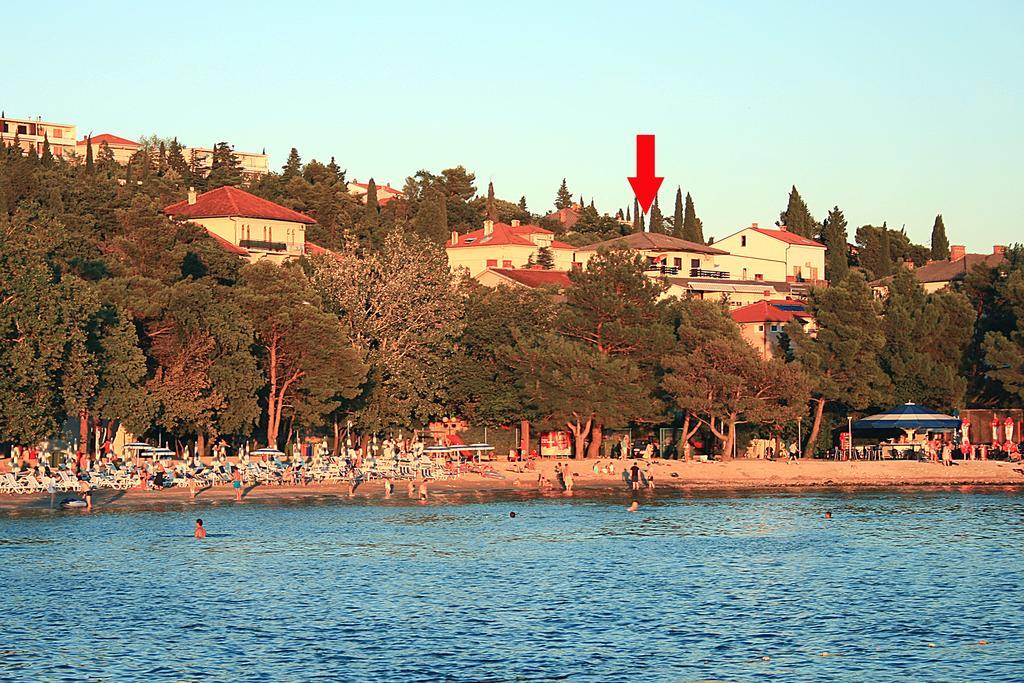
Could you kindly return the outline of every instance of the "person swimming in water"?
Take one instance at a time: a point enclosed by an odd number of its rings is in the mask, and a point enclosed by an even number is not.
[[[639,504],[635,499],[627,510],[629,512],[634,512],[638,510]]]
[[[202,519],[197,519],[196,522],[194,534],[195,538],[202,539],[206,537],[207,533],[203,525]]]

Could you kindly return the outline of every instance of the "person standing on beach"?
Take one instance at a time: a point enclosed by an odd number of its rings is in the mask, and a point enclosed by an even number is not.
[[[234,489],[236,502],[240,502],[242,499],[242,476],[240,468],[237,467],[232,469],[232,485]]]
[[[640,469],[635,460],[632,465],[629,469],[630,473],[630,480],[632,484],[632,489],[636,491],[636,490],[640,490]]]
[[[573,491],[574,481],[573,475],[568,466],[567,465],[562,475],[563,477],[563,481],[564,487],[566,492],[570,493]]]
[[[384,492],[385,498],[390,498],[393,492],[394,486],[390,478],[386,477],[384,480]]]
[[[80,481],[79,490],[87,504],[86,509],[90,511],[93,509],[92,498],[92,488],[90,482],[83,477]]]
[[[424,479],[420,481],[419,490],[419,500],[422,502],[426,502],[428,494],[426,480]]]

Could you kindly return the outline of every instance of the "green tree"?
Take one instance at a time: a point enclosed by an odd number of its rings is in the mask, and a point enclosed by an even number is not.
[[[665,231],[664,218],[659,206],[657,198],[656,196],[651,208],[650,217],[650,223],[649,232],[664,233]]]
[[[380,210],[378,202],[376,185],[374,179],[370,178],[367,185],[367,192],[364,198],[365,203],[362,215],[357,224],[356,231],[359,242],[363,248],[371,251],[379,248],[383,241],[380,216]]]
[[[829,287],[811,289],[807,309],[818,325],[815,333],[808,333],[795,321],[787,325],[786,332],[792,356],[812,381],[813,419],[807,450],[812,450],[818,439],[826,406],[831,404],[851,410],[860,410],[887,399],[891,385],[880,364],[880,357],[885,344],[885,334],[880,328],[879,307],[863,277],[852,271],[845,280],[831,283]]]
[[[463,325],[463,300],[455,295],[452,276],[443,247],[418,237],[395,232],[388,235],[381,250],[361,255],[351,248],[331,257],[313,258],[313,281],[331,310],[337,312],[352,343],[365,354],[369,369],[363,391],[351,410],[365,428],[376,431],[388,428],[407,428],[446,414],[449,370],[455,344]]]
[[[810,213],[807,206],[794,184],[791,190],[787,208],[780,213],[780,225],[786,226],[789,231],[808,238],[816,239],[820,230],[820,226]]]
[[[683,239],[687,239],[684,235],[684,208],[681,187],[677,187],[672,225],[672,236]]]
[[[910,271],[902,269],[893,277],[883,308],[883,329],[886,341],[881,357],[881,366],[892,382],[892,403],[916,402],[944,410],[962,408],[967,382],[961,375],[965,351],[970,341],[975,315],[966,297],[956,292],[939,292],[928,295]]]
[[[302,174],[302,167],[301,158],[296,148],[292,147],[290,151],[285,164],[282,168],[281,178],[286,181],[299,176]]]
[[[947,237],[942,215],[940,214],[936,216],[933,226],[931,236],[931,253],[930,255],[932,260],[948,260],[950,253],[949,242]]]
[[[320,299],[300,268],[275,266],[265,260],[245,267],[241,273],[244,307],[254,331],[266,388],[267,444],[272,447],[280,445],[280,432],[284,413],[289,407],[306,424],[318,424],[345,402],[357,396],[366,373],[360,353],[351,344],[344,328],[335,316],[320,309]]]
[[[94,162],[91,138],[91,134],[87,136],[86,143],[85,168],[86,172],[90,174],[94,172]]]
[[[430,197],[421,202],[412,222],[413,232],[435,244],[444,244],[450,237],[450,233],[447,220],[447,205],[444,195],[437,189],[433,189]]]
[[[44,138],[41,158],[41,162],[44,167],[51,167],[54,162],[54,158],[48,138],[48,134],[44,133]]]
[[[686,193],[685,206],[683,223],[682,238],[689,241],[701,244],[705,243],[702,228],[702,223],[696,214],[693,201],[690,193]]]
[[[493,182],[488,182],[488,189],[486,201],[486,216],[488,220],[497,221],[497,211],[495,205],[495,199]]]
[[[833,281],[840,281],[844,279],[849,271],[847,252],[847,222],[840,208],[836,205],[829,213],[824,223],[822,234],[827,249],[826,254],[826,266],[825,273],[826,279]]]
[[[545,270],[550,270],[554,268],[554,258],[549,247],[544,246],[539,248],[536,253],[535,264]]]
[[[244,180],[243,171],[240,160],[227,142],[217,142],[213,148],[210,172],[206,179],[207,189],[214,189],[224,186],[237,186],[242,184]]]
[[[559,210],[569,208],[572,206],[573,200],[570,192],[568,189],[566,180],[564,177],[557,192],[555,202],[555,208]]]

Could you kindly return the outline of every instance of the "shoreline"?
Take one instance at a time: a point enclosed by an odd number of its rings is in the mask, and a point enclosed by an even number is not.
[[[654,475],[656,489],[639,491],[641,498],[684,494],[688,492],[725,493],[767,491],[779,492],[906,489],[965,489],[982,491],[1024,487],[1024,464],[992,461],[958,462],[955,466],[905,461],[804,461],[788,464],[784,461],[738,460],[705,463],[653,460],[636,462]],[[469,473],[452,480],[428,481],[428,504],[460,504],[478,502],[482,497],[516,499],[590,497],[613,497],[629,500],[634,494],[622,477],[622,467],[632,465],[632,460],[537,460],[537,470],[514,471],[513,464],[501,461],[492,463],[503,480]],[[298,486],[246,485],[241,503],[285,504],[292,503],[420,504],[418,498],[408,496],[406,481],[396,481],[394,495],[385,497],[381,480],[362,483],[350,497],[347,483],[314,484]],[[94,510],[155,509],[234,504],[234,490],[228,485],[199,489],[193,500],[187,487],[158,491],[98,489],[94,493]],[[46,493],[0,495],[0,513],[50,510],[50,496]],[[569,467],[575,480],[574,492],[564,492],[556,486],[545,490],[536,485],[539,473],[553,481],[556,462]],[[599,468],[615,463],[615,474],[592,472],[595,462]],[[76,495],[57,492],[56,501]]]

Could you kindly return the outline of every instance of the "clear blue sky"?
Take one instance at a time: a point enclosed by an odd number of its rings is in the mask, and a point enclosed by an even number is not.
[[[294,0],[270,3],[50,3],[42,10],[28,2],[4,7],[0,106],[10,114],[30,114],[79,125],[79,132],[176,135],[186,144],[207,145],[226,139],[242,150],[267,150],[276,169],[294,145],[305,159],[335,156],[351,177],[398,184],[421,167],[434,171],[461,163],[476,173],[481,189],[493,179],[498,195],[513,200],[525,194],[533,211],[548,209],[563,175],[572,190],[609,212],[632,201],[625,177],[633,172],[635,133],[656,133],[662,207],[669,213],[677,184],[692,193],[708,234],[720,237],[753,221],[771,225],[795,182],[819,220],[837,203],[852,225],[887,222],[926,242],[935,213],[943,213],[951,241],[979,250],[1021,238],[1020,196],[1024,145],[1023,49],[1024,2],[749,2],[665,3],[451,2],[314,3]]]

